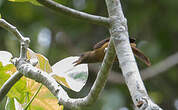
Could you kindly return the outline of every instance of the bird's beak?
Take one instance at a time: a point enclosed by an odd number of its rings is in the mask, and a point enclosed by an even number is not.
[[[75,64],[73,65],[76,66],[80,64],[81,64],[81,59],[79,59],[75,61],[71,64]]]

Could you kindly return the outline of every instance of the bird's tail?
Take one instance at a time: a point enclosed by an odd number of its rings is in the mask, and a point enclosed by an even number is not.
[[[151,64],[151,63],[148,57],[145,56],[142,51],[135,47],[136,46],[131,46],[134,54],[137,58],[143,62],[148,66],[152,65]]]

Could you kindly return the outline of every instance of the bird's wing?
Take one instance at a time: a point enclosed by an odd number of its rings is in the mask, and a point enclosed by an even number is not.
[[[104,44],[109,42],[110,38],[109,36],[108,38],[106,38],[103,40],[94,45],[93,49],[95,50],[96,49],[101,48]],[[130,43],[136,44],[135,43],[136,40],[133,38],[129,38]]]
[[[109,42],[110,38],[109,37],[101,41],[94,45],[93,50],[94,48],[94,50],[102,47],[105,43]]]

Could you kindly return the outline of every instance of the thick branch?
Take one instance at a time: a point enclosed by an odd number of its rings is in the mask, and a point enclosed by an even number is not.
[[[86,21],[88,21],[95,24],[99,24],[106,25],[108,26],[109,22],[109,18],[98,16],[89,14],[79,11],[72,9],[68,7],[66,7],[54,1],[50,0],[37,0],[39,3],[59,13],[61,13],[77,18],[82,19]]]
[[[145,88],[142,80],[140,76],[139,72],[134,56],[130,46],[128,33],[127,24],[126,18],[125,18],[121,7],[120,0],[106,0],[106,2],[108,10],[109,15],[111,19],[111,26],[110,30],[111,36],[114,40],[114,44],[115,46],[116,52],[120,65],[124,78],[129,90],[133,101],[136,107],[140,109],[141,110],[149,110],[162,109],[157,106],[157,105],[153,103],[149,97]]]

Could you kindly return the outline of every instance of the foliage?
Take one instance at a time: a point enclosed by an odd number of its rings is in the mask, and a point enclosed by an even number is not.
[[[52,66],[53,73],[51,74],[58,82],[71,89],[75,91],[79,92],[85,84],[87,80],[88,76],[88,68],[87,64],[83,64],[76,66],[74,66],[73,62],[77,60],[80,57],[69,57],[67,58],[66,58],[58,62]]]
[[[40,54],[38,54],[34,52],[30,49],[28,49],[27,54],[27,59],[32,60],[33,60],[37,59],[38,63],[36,67],[51,74],[58,82],[71,89],[76,91],[80,91],[81,89],[85,84],[87,79],[88,73],[88,69],[86,64],[84,64],[77,66],[76,67],[72,66],[72,62],[73,62],[80,57],[70,57],[63,60],[57,63],[51,68],[47,58]],[[33,80],[23,77],[20,81],[18,81],[8,94],[8,100],[7,100],[9,104],[7,107],[15,106],[13,101],[16,97],[21,104],[28,103],[25,99],[30,96],[37,94],[36,92],[39,87],[40,87],[40,91],[38,96],[30,100],[34,100],[31,107],[30,108],[34,109],[37,105],[42,105],[42,108],[50,110],[52,110],[56,108],[61,109],[63,109],[62,105],[58,107],[57,100],[54,96],[51,96],[51,94],[47,88],[43,87],[41,89],[40,84],[36,82]],[[12,55],[8,52],[4,51],[0,51],[0,61],[2,61],[1,65],[0,66],[0,77],[1,81],[0,86],[2,86],[6,80],[10,77],[10,75],[14,74],[16,71],[15,67],[11,64],[9,64],[12,57]],[[87,75],[84,78],[83,75]],[[77,78],[74,76],[78,76]],[[5,65],[7,66],[2,66]]]
[[[35,0],[9,0],[7,1],[16,2],[29,2],[35,5],[39,5],[40,7],[40,4]]]
[[[14,98],[8,98],[6,103],[5,110],[23,110],[22,105]]]

